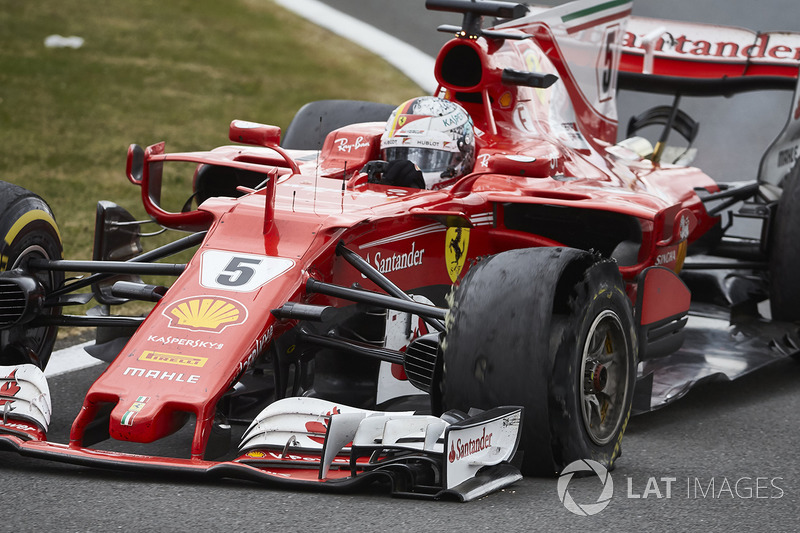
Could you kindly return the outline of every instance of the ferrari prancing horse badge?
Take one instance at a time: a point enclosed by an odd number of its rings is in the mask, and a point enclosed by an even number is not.
[[[455,283],[463,268],[468,247],[469,241],[469,228],[457,227],[450,227],[446,233],[445,255],[446,265],[451,282]]]

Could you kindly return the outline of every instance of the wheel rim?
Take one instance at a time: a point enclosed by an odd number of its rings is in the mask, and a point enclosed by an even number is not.
[[[21,325],[0,332],[0,346],[4,346],[4,355],[9,356],[12,352],[16,358],[42,366],[41,355],[44,349],[50,342],[55,334],[56,328],[52,326],[47,326],[32,328]],[[31,258],[39,258],[50,259],[49,255],[41,246],[33,245],[22,251],[10,269],[21,268]],[[35,274],[35,276],[43,286],[50,290],[56,285],[52,273],[43,271]],[[57,308],[51,308],[43,314],[53,315],[58,314]]]
[[[618,315],[610,310],[604,310],[594,320],[588,332],[583,349],[580,378],[582,416],[585,429],[592,440],[599,445],[606,445],[614,439],[622,422],[629,392],[629,366],[628,347],[622,322]]]

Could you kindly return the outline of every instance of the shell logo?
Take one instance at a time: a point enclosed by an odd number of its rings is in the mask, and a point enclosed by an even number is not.
[[[262,451],[256,450],[247,453],[246,456],[252,458],[258,459],[262,459],[267,457],[267,454]]]
[[[162,314],[169,319],[169,327],[173,328],[220,333],[226,328],[244,323],[247,317],[247,310],[243,305],[232,299],[221,297],[191,297],[176,302],[169,306]]]

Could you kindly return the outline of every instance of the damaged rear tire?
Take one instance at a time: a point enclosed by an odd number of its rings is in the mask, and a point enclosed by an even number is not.
[[[783,183],[783,190],[778,204],[775,225],[771,235],[769,259],[769,291],[771,315],[773,319],[791,322],[800,322],[800,278],[797,274],[797,266],[800,262],[800,161],[798,161]]]

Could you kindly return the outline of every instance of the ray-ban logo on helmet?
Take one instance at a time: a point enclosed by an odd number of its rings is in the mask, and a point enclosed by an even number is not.
[[[594,515],[602,511],[609,503],[613,495],[613,480],[605,467],[596,461],[588,460],[578,460],[571,463],[562,471],[557,484],[557,489],[560,500],[566,508],[573,513],[582,516],[589,516]],[[580,472],[593,472],[601,480],[602,486],[598,497],[595,502],[585,503],[577,503],[569,492],[569,485],[573,478],[574,474]]]

